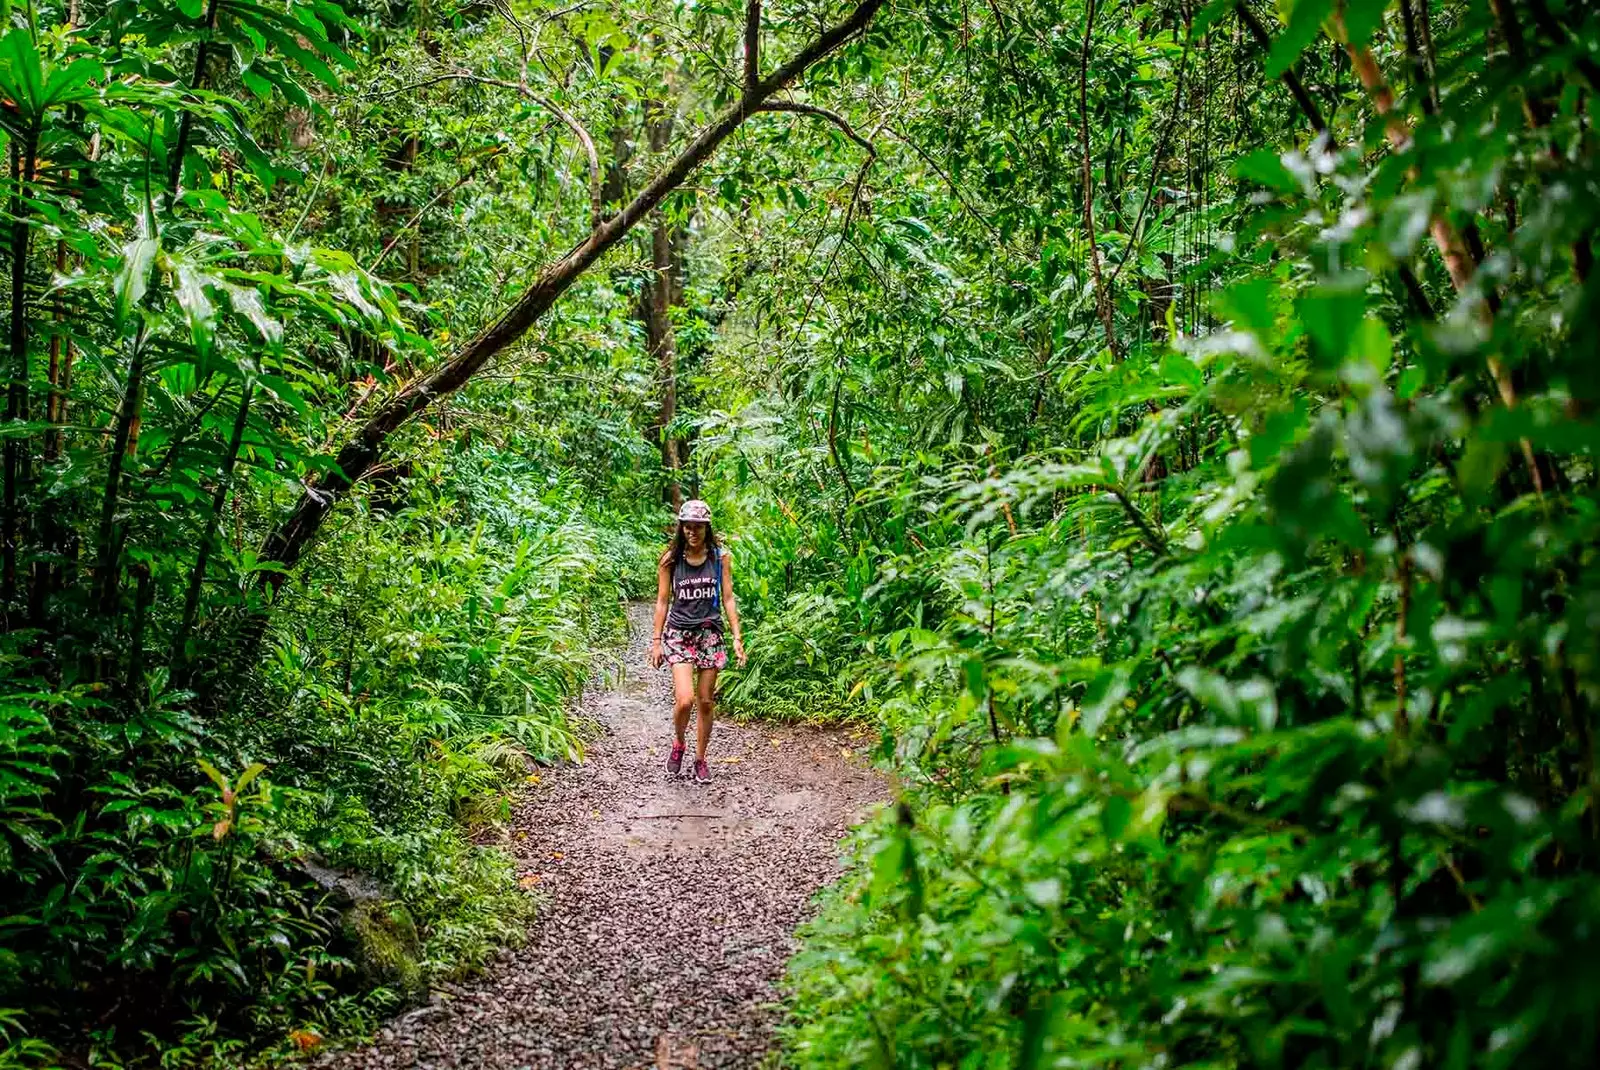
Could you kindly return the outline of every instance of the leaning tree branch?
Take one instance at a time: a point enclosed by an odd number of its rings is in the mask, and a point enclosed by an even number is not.
[[[753,110],[758,112],[802,114],[823,119],[838,127],[843,134],[864,149],[870,157],[876,158],[876,149],[872,142],[857,132],[842,116],[828,109],[809,104],[789,101],[765,101]]]
[[[862,0],[847,18],[827,29],[766,78],[759,80],[697,135],[678,156],[613,217],[600,223],[568,252],[548,265],[499,317],[466,342],[439,369],[408,384],[379,407],[340,450],[327,474],[309,479],[293,511],[266,537],[259,560],[270,567],[260,572],[264,583],[281,584],[284,571],[294,566],[340,499],[377,463],[391,434],[438,400],[460,389],[495,356],[518,341],[555,303],[575,281],[704,163],[765,101],[798,79],[809,67],[863,33],[885,0]]]
[[[1282,73],[1281,79],[1288,88],[1302,111],[1307,117],[1316,133],[1325,134],[1329,128],[1318,106],[1291,66]],[[1244,25],[1263,52],[1270,52],[1272,39],[1261,22],[1250,10],[1246,3],[1240,0],[1236,9]]]

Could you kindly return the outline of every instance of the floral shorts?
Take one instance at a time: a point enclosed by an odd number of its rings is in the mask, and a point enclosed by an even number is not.
[[[663,630],[663,646],[666,662],[671,665],[688,664],[700,669],[723,669],[728,661],[721,628],[707,627],[684,630],[668,627]]]

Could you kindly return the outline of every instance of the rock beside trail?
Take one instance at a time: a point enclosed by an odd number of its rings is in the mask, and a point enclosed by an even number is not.
[[[663,768],[670,741],[670,676],[643,667],[649,607],[634,607],[633,636],[620,688],[591,696],[586,708],[607,730],[580,766],[554,771],[516,809],[511,837],[523,885],[546,897],[526,946],[505,953],[477,982],[435,993],[430,1004],[401,1016],[383,1029],[376,1044],[326,1058],[322,1065],[340,1068],[441,1067],[565,1070],[656,1068],[743,1068],[760,1066],[773,1048],[778,980],[815,893],[838,873],[841,836],[887,794],[859,751],[862,741],[838,730],[718,723],[709,752],[714,779],[708,786],[668,776]]]
[[[416,999],[427,991],[420,963],[420,941],[414,920],[406,907],[393,900],[365,899],[346,909],[342,917],[343,934],[353,953],[354,963],[368,985],[388,987],[403,999]]]

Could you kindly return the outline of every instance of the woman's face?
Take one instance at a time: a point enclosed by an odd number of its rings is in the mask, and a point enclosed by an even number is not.
[[[707,526],[704,522],[686,522],[683,526],[686,543],[690,548],[698,550],[706,544]]]

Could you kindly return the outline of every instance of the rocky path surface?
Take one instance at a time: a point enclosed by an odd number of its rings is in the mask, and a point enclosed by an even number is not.
[[[632,643],[614,688],[591,696],[585,710],[605,727],[582,765],[553,771],[517,807],[512,838],[522,881],[548,896],[526,945],[507,954],[477,982],[442,994],[389,1024],[374,1045],[347,1052],[324,1064],[339,1069],[407,1067],[653,1070],[760,1067],[774,1045],[776,983],[812,897],[838,870],[841,835],[886,794],[858,749],[871,742],[837,730],[717,723],[709,756],[714,779],[709,786],[667,776],[663,768],[670,739],[670,675],[644,668],[650,606],[631,608]]]

